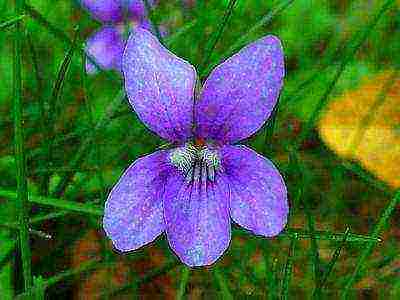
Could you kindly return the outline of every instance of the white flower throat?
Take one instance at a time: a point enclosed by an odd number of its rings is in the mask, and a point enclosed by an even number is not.
[[[191,143],[188,143],[183,146],[175,149],[170,155],[170,162],[181,171],[185,174],[185,178],[188,183],[195,181],[206,180],[214,181],[216,172],[221,168],[221,163],[218,151],[211,149],[206,145],[195,145]]]

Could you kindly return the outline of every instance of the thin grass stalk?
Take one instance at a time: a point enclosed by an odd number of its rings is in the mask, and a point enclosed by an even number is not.
[[[272,22],[273,18],[281,13],[292,4],[295,0],[286,0],[278,5],[267,14],[258,22],[255,24],[245,33],[226,51],[223,54],[218,60],[210,64],[204,71],[202,75],[208,74],[220,61],[225,59],[229,57],[234,53],[240,50],[245,44],[249,42],[249,37],[255,33],[258,30],[263,27]]]
[[[353,272],[349,278],[342,292],[341,297],[343,299],[347,299],[348,294],[351,288],[357,279],[360,273],[362,267],[364,266],[367,259],[372,253],[376,245],[376,242],[369,242],[365,247],[358,259],[355,267]],[[386,225],[390,217],[393,213],[400,202],[400,188],[395,195],[384,209],[374,228],[372,232],[372,237],[378,237],[381,233]]]
[[[220,39],[225,28],[233,12],[237,0],[230,0],[230,1],[219,26],[213,36],[207,44],[205,50],[205,54],[204,59],[200,65],[199,69],[201,73],[200,77],[203,77],[205,74],[204,69],[207,65],[217,44]]]
[[[222,299],[226,300],[230,300],[234,299],[230,291],[229,290],[227,282],[225,277],[222,273],[218,267],[214,267],[213,272],[214,277],[220,288],[222,296]]]
[[[146,274],[133,282],[124,285],[107,291],[104,291],[101,296],[103,297],[107,295],[110,296],[114,296],[126,291],[129,290],[138,288],[141,284],[146,283],[154,279],[155,278],[165,274],[179,265],[180,263],[174,260],[168,262],[163,266],[159,268],[151,270]]]
[[[99,206],[90,204],[81,203],[59,199],[33,195],[29,195],[28,201],[34,203],[42,205],[49,206],[83,214],[98,216],[103,216],[103,208]],[[17,199],[17,192],[1,189],[0,190],[0,197],[4,197],[8,199]]]
[[[282,288],[281,299],[285,300],[290,298],[289,297],[289,288],[292,275],[293,263],[293,258],[295,250],[297,239],[296,237],[295,237],[291,239],[288,254],[287,259],[284,270],[284,275],[282,281]]]
[[[178,300],[182,300],[184,297],[189,279],[190,273],[190,268],[183,266],[182,269],[181,278],[179,287],[177,291],[176,298]]]
[[[17,22],[15,25],[14,48],[14,101],[13,105],[14,121],[14,128],[15,140],[14,138],[17,182],[16,208],[18,212],[19,232],[19,243],[20,245],[24,284],[25,290],[29,290],[33,283],[31,265],[31,256],[28,221],[29,208],[28,197],[26,171],[26,164],[24,143],[23,114],[22,83],[22,66],[21,57],[23,36],[21,23]],[[21,15],[23,7],[23,0],[15,0],[15,11],[16,15]]]
[[[26,16],[23,14],[12,18],[11,19],[6,21],[2,23],[0,23],[0,30],[2,30],[14,25],[20,22]]]
[[[395,0],[387,0],[381,7],[364,29],[360,30],[357,36],[360,36],[354,47],[346,54],[344,56],[334,75],[332,80],[323,94],[318,101],[316,106],[313,110],[310,117],[306,123],[304,129],[297,140],[295,145],[295,149],[298,149],[303,141],[307,138],[326,103],[329,97],[335,86],[348,64],[354,57],[357,52],[367,39],[370,34],[386,11],[392,6]]]
[[[327,267],[325,272],[323,274],[321,280],[320,280],[318,285],[315,289],[313,293],[313,298],[316,299],[320,299],[321,297],[322,289],[325,285],[329,276],[331,273],[341,253],[341,252],[345,245],[348,237],[350,233],[350,229],[346,228],[343,238],[339,245],[336,249]]]
[[[26,30],[25,34],[28,46],[30,51],[32,62],[33,67],[36,79],[37,87],[36,97],[37,97],[39,104],[40,124],[40,128],[42,141],[46,141],[46,135],[48,130],[46,127],[46,111],[44,98],[42,97],[42,93],[44,85],[44,80],[41,73],[39,69],[39,62],[36,50],[32,41],[31,34]],[[41,181],[39,185],[39,189],[42,194],[46,195],[48,192],[47,188],[48,186],[47,182],[44,176],[42,176]],[[43,151],[47,154],[47,142],[43,142]],[[43,163],[47,166],[47,159]]]
[[[59,29],[50,22],[38,11],[34,7],[30,5],[25,3],[24,5],[24,9],[27,15],[28,15],[40,25],[47,29],[52,35],[64,43],[67,47],[71,47],[73,44],[73,40],[69,38],[67,34],[63,31]],[[95,58],[88,53],[87,54],[85,46],[80,41],[76,43],[80,45],[77,49],[80,53],[86,53],[88,59],[98,70],[102,70],[102,67],[96,62]],[[120,79],[111,72],[105,71],[105,73],[108,79],[113,82],[118,83],[120,82]]]
[[[358,127],[353,139],[352,140],[347,151],[352,157],[355,153],[355,152],[362,140],[367,129],[370,125],[374,118],[375,114],[379,109],[385,102],[387,98],[387,94],[392,87],[396,81],[399,75],[399,70],[396,70],[385,83],[382,89],[372,105],[370,107],[366,115],[362,118],[360,122],[360,126]]]
[[[152,12],[152,8],[148,0],[143,0],[144,5],[145,7],[146,13],[150,21],[155,34],[157,38],[162,45],[165,45],[165,42],[162,36],[158,26],[155,21]]]

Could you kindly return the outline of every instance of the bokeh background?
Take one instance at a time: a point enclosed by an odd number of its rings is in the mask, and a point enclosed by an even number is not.
[[[175,53],[194,64],[203,80],[214,66],[248,43],[267,34],[275,34],[283,41],[287,75],[275,115],[261,131],[246,143],[275,162],[284,176],[289,191],[290,215],[286,230],[273,240],[257,237],[234,225],[231,247],[216,264],[210,267],[188,270],[172,253],[164,236],[140,250],[125,255],[115,252],[101,228],[102,207],[108,192],[127,166],[137,158],[152,151],[165,143],[145,128],[128,105],[123,92],[123,79],[118,72],[103,71],[88,76],[84,70],[84,42],[100,25],[75,1],[26,0],[21,14],[16,13],[14,1],[2,0],[0,6],[0,299],[159,299],[240,299],[245,298],[336,299],[340,297],[352,299],[400,299],[400,213],[398,208],[400,180],[400,80],[398,75],[400,59],[400,2],[383,0],[279,0],[267,1],[257,0],[161,1],[148,13],[151,21],[165,30],[164,43]],[[28,219],[25,228],[21,224],[21,187],[17,187],[19,153],[14,150],[15,87],[21,94],[21,99],[24,154],[26,158],[26,178],[29,200],[24,206]],[[16,20],[19,20],[21,52],[15,54]],[[27,264],[31,264],[32,282],[28,288],[23,287],[29,274],[23,274]],[[14,73],[22,71],[22,87],[15,86]],[[17,55],[22,61],[21,68],[15,68],[14,59]],[[21,258],[21,250],[28,246],[31,252]]]

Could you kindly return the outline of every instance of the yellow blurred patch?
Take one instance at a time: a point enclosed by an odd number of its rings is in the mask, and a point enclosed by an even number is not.
[[[400,81],[398,76],[392,72],[385,72],[366,81],[356,90],[348,92],[339,98],[334,100],[328,105],[324,114],[321,118],[318,125],[319,133],[323,141],[341,157],[358,161],[365,168],[392,187],[396,188],[400,187]]]

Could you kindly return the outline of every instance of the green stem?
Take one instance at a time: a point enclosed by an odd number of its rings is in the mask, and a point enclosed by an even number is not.
[[[52,198],[41,196],[30,195],[27,201],[34,203],[42,205],[51,206],[56,208],[60,208],[66,210],[82,213],[97,216],[103,216],[103,208],[98,206],[70,201],[60,199]],[[18,194],[13,191],[5,190],[0,190],[0,197],[4,197],[10,199],[16,199]]]
[[[29,236],[28,219],[29,208],[28,199],[25,156],[24,141],[22,98],[22,68],[21,64],[22,30],[22,24],[18,21],[15,26],[14,53],[14,119],[15,141],[15,153],[17,180],[17,192],[16,207],[18,212],[19,232],[19,238],[25,290],[29,290],[33,283],[31,267],[31,256]],[[23,0],[15,0],[15,9],[16,15],[21,15],[23,10]]]
[[[25,16],[26,15],[19,15],[19,16],[12,18],[9,20],[2,23],[0,23],[0,30],[4,29],[20,22]]]
[[[347,299],[348,293],[358,277],[362,267],[367,259],[371,254],[373,250],[376,245],[376,242],[369,242],[366,246],[362,252],[357,262],[353,272],[350,278],[349,278],[341,296],[342,299]],[[393,213],[396,207],[400,201],[400,188],[395,195],[386,207],[383,212],[375,226],[372,232],[373,237],[377,238],[384,228],[388,220]]]
[[[389,8],[394,2],[394,0],[387,0],[382,6],[365,29],[359,32],[360,37],[356,43],[351,49],[347,55],[345,54],[344,58],[336,70],[332,80],[318,102],[306,124],[304,129],[297,140],[295,145],[295,149],[299,148],[304,140],[308,137],[320,113],[324,107],[330,95],[349,62],[353,59],[358,50],[364,43],[369,35],[377,24],[380,19],[383,15]]]
[[[223,18],[214,36],[210,41],[206,47],[205,52],[206,54],[202,63],[198,69],[202,72],[200,77],[202,77],[206,75],[204,71],[204,69],[207,65],[208,64],[216,45],[221,37],[224,29],[228,22],[230,17],[232,14],[237,0],[230,0],[230,1],[226,10],[225,11]]]
[[[289,293],[289,287],[292,275],[293,263],[293,257],[295,249],[297,238],[295,237],[291,239],[287,260],[284,271],[284,275],[282,283],[282,299],[288,299]]]
[[[326,283],[329,276],[332,271],[334,266],[338,259],[341,253],[341,252],[345,245],[350,232],[350,228],[347,228],[344,234],[343,239],[335,251],[332,258],[327,267],[326,271],[324,272],[322,277],[314,291],[313,296],[314,299],[320,299],[321,297],[321,291],[324,286]]]
[[[186,290],[187,284],[189,280],[190,270],[188,267],[184,266],[182,268],[181,280],[179,288],[177,292],[177,296],[176,297],[177,300],[182,300],[184,296]]]

